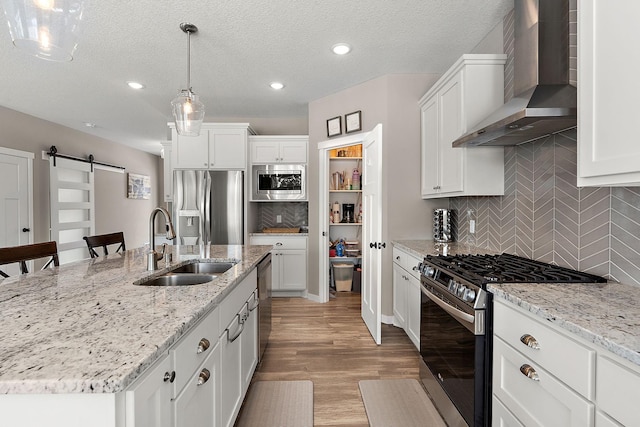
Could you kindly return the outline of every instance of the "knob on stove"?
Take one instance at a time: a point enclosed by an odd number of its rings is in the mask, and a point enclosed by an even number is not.
[[[467,288],[465,292],[464,293],[463,297],[462,297],[464,301],[468,302],[472,302],[474,301],[476,296],[476,292],[473,289]]]

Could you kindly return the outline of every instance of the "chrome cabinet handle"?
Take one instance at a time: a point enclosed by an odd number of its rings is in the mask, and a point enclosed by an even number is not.
[[[204,368],[200,373],[198,377],[197,386],[199,386],[205,384],[210,378],[210,372],[208,369]]]
[[[532,335],[528,334],[525,334],[520,337],[520,340],[522,343],[535,350],[539,350],[540,348],[538,341]]]
[[[232,343],[242,334],[245,325],[243,321],[247,319],[242,319],[240,314],[237,314],[238,322],[240,326],[237,332],[232,336],[229,335],[230,332],[229,329],[226,330],[227,334],[228,341]]]
[[[396,256],[396,260],[400,260],[400,256]]]
[[[277,242],[276,241],[275,246],[283,246],[283,243],[279,242]]]
[[[527,377],[528,378],[534,381],[540,381],[539,376],[536,371],[533,367],[527,364],[523,364],[520,368],[521,373]]]
[[[197,349],[197,354],[203,353],[205,351],[210,347],[210,341],[205,338],[202,338],[199,343]]]
[[[253,294],[253,298],[251,302],[251,305],[249,305],[249,311],[251,312],[255,310],[259,305],[259,301],[255,293]]]
[[[165,372],[163,379],[164,382],[168,382],[173,383],[175,379],[176,374],[175,371],[170,371],[172,372]]]

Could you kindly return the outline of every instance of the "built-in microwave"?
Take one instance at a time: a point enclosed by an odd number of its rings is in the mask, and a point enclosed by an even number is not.
[[[251,200],[256,201],[307,200],[306,189],[306,180],[305,165],[297,164],[275,164],[273,165],[253,165],[252,170],[252,189]]]

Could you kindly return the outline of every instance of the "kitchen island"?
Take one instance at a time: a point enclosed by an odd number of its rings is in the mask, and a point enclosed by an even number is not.
[[[26,275],[7,278],[0,282],[0,308],[2,327],[0,331],[0,408],[4,414],[11,413],[12,409],[35,396],[47,406],[60,404],[60,396],[83,396],[78,402],[89,402],[107,399],[122,400],[124,391],[145,371],[168,354],[170,349],[204,317],[217,308],[255,269],[259,261],[271,250],[271,246],[169,246],[172,261],[161,260],[157,271],[147,271],[146,247],[74,263]],[[133,285],[151,279],[181,265],[202,260],[207,261],[230,261],[236,263],[233,267],[210,282],[198,285],[173,287]],[[7,419],[5,414],[1,425],[30,425],[23,419]],[[124,425],[121,420],[115,420],[89,423],[93,425]],[[35,400],[28,406],[37,412],[39,406]],[[47,425],[60,425],[51,420]]]

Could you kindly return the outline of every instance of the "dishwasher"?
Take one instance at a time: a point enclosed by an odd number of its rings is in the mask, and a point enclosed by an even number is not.
[[[257,267],[257,278],[259,305],[258,304],[259,315],[258,338],[259,342],[258,363],[260,363],[267,345],[271,329],[271,317],[272,309],[271,305],[272,289],[272,273],[271,252],[261,260]]]

